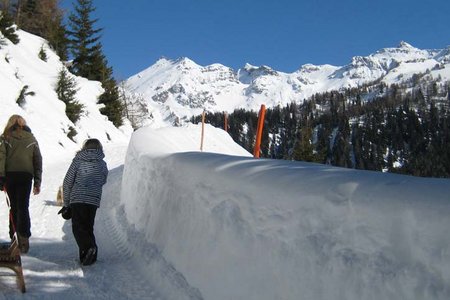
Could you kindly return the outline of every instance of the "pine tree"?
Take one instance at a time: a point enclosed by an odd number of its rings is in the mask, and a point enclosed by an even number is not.
[[[43,46],[42,45],[38,54],[38,57],[42,60],[46,62],[48,58]]]
[[[69,15],[69,21],[70,29],[68,30],[70,43],[70,48],[73,58],[73,62],[70,71],[74,74],[92,80],[97,80],[98,73],[94,72],[94,68],[98,68],[98,66],[93,66],[94,60],[98,63],[98,49],[102,49],[99,43],[101,29],[93,29],[94,25],[97,21],[97,19],[91,20],[91,15],[95,10],[92,4],[92,0],[77,0],[75,11]]]
[[[268,131],[267,121],[264,121],[263,129],[262,133],[260,149],[261,149],[261,157],[269,157],[270,148],[269,129]]]
[[[293,158],[294,160],[310,162],[315,162],[316,158],[314,154],[314,148],[312,144],[312,128],[310,127],[308,122],[306,122],[303,127],[300,131],[300,138],[296,142],[294,146],[293,153]]]
[[[12,18],[6,10],[4,11],[0,11],[0,31],[3,36],[14,44],[18,44],[20,40],[16,33],[15,32],[16,30]]]
[[[33,34],[37,35],[42,36],[43,27],[44,27],[42,18],[41,18],[38,6],[38,1],[34,0],[26,0],[18,2],[17,7],[16,24],[22,29]]]
[[[67,60],[67,54],[68,40],[66,34],[66,30],[63,24],[63,12],[58,5],[58,0],[22,0],[17,3],[16,20],[17,25],[22,29],[26,31],[42,37],[47,40],[48,40],[50,45],[60,57],[63,60]]]
[[[75,97],[76,91],[77,93],[76,87],[76,83],[74,79],[69,74],[64,67],[59,72],[55,91],[56,91],[58,98],[66,104],[66,108],[65,111],[68,118],[74,123],[78,121],[83,110],[83,105],[78,102]]]
[[[336,166],[346,167],[348,168],[352,167],[352,163],[350,157],[350,131],[348,118],[344,115],[342,115],[339,120],[338,132],[336,136],[335,142],[332,149],[333,153],[332,154],[332,164]]]
[[[362,151],[362,137],[361,130],[358,124],[354,124],[352,130],[352,144],[353,148],[354,166],[357,169],[364,169],[364,165]]]
[[[103,53],[101,43],[99,42],[101,29],[93,29],[97,19],[91,19],[91,15],[95,10],[91,0],[77,0],[74,13],[69,16],[69,20],[71,28],[68,32],[70,33],[71,51],[73,58],[73,63],[70,70],[75,74],[91,80],[101,81],[104,92],[99,98],[99,103],[105,106],[100,109],[101,113],[107,116],[117,128],[123,124],[122,117],[123,106],[119,98],[119,94],[117,84],[113,76],[113,72],[112,68],[108,67],[108,63]]]
[[[16,99],[16,103],[21,107],[23,108],[25,106],[26,102],[26,96],[34,96],[35,94],[36,93],[32,91],[28,91],[29,86],[28,85],[24,85],[20,93],[19,94],[18,98]]]
[[[104,107],[100,109],[100,112],[108,117],[109,120],[117,127],[123,125],[122,114],[124,108],[120,100],[118,88],[114,79],[110,78],[110,79],[102,83],[105,90],[99,97],[98,103],[104,104]]]

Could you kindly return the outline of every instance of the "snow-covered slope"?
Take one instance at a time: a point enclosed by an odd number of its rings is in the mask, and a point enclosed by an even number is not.
[[[44,153],[52,152],[55,156],[64,151],[73,151],[79,149],[79,144],[89,137],[95,137],[106,143],[128,140],[131,132],[130,126],[125,126],[120,130],[107,120],[106,116],[100,114],[97,98],[103,91],[100,83],[79,77],[74,77],[76,82],[78,91],[76,97],[79,102],[84,105],[84,112],[78,122],[74,124],[68,119],[65,113],[65,104],[57,98],[55,90],[59,71],[64,67],[58,56],[49,47],[46,40],[18,29],[17,33],[20,39],[19,44],[15,45],[5,39],[6,45],[0,46],[0,124],[2,131],[9,117],[13,114],[22,115],[27,121],[33,132],[36,136]],[[31,94],[25,96],[25,103],[22,108],[15,102],[24,87],[27,87],[26,92]],[[72,140],[67,137],[71,126],[79,133]],[[37,56],[42,46],[47,56],[47,61],[42,60]]]
[[[245,108],[258,110],[261,104],[271,107],[279,104],[284,105],[293,101],[300,102],[316,93],[358,86],[380,80],[388,84],[399,83],[408,79],[414,74],[429,72],[432,77],[447,81],[450,80],[450,47],[442,50],[422,50],[414,47],[405,42],[401,42],[397,47],[381,49],[375,53],[365,57],[359,56],[353,57],[348,65],[340,66],[322,65],[318,66],[307,64],[301,67],[298,71],[291,73],[285,73],[274,70],[267,66],[256,67],[248,64],[236,71],[219,64],[200,66],[188,58],[173,60],[162,58],[147,69],[129,78],[126,82],[127,89],[132,93],[142,96],[151,107],[155,115],[152,117],[171,121],[200,114],[205,109],[209,111],[232,111],[236,108]]]

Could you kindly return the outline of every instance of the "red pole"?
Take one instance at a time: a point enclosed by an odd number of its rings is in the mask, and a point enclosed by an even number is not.
[[[264,104],[262,104],[259,113],[258,122],[256,135],[256,139],[255,144],[254,153],[253,153],[255,158],[259,158],[260,156],[260,148],[262,133],[264,124],[265,112],[266,109]]]
[[[224,129],[227,133],[228,131],[228,113],[226,112],[224,112]]]

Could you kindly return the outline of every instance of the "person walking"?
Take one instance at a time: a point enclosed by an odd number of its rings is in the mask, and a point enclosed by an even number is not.
[[[103,152],[102,145],[98,139],[89,139],[84,142],[81,150],[77,152],[65,176],[63,183],[63,192],[64,206],[60,211],[65,219],[72,218],[72,231],[79,249],[79,258],[82,265],[90,265],[96,262],[98,249],[95,238],[94,231],[94,223],[97,210],[100,206],[103,185],[106,183],[108,171],[106,162],[103,160],[105,156]]]
[[[26,254],[29,250],[29,239],[31,235],[31,224],[29,210],[29,203],[31,191],[33,185],[33,194],[36,195],[40,193],[42,173],[42,158],[38,143],[23,117],[19,115],[12,115],[9,119],[0,138],[0,191],[6,191],[10,200],[12,219],[9,224],[9,234],[12,241],[16,230],[20,252]]]

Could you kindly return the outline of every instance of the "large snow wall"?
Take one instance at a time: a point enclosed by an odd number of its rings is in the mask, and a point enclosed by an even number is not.
[[[128,220],[144,238],[158,247],[164,257],[207,299],[221,300],[238,299],[290,299],[294,300],[309,299],[450,299],[450,184],[449,179],[431,179],[346,169],[307,163],[270,160],[203,152],[183,152],[178,135],[148,129],[138,131],[133,135],[127,154],[122,183],[122,201]]]

